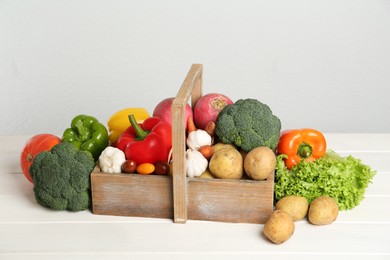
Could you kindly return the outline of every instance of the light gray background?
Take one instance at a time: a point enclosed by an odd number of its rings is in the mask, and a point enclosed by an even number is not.
[[[0,103],[1,113],[0,134],[62,133],[75,115],[82,113],[93,115],[105,123],[112,114],[125,107],[146,107],[150,113],[161,99],[175,95],[192,63],[202,63],[204,67],[204,93],[215,92],[224,93],[234,100],[251,97],[268,104],[281,121],[283,129],[310,127],[327,132],[390,132],[390,104],[389,100],[390,74],[390,0],[326,0],[322,1],[300,0],[263,1],[197,0],[192,1],[178,0],[141,1],[129,0],[110,1],[52,0],[0,0]]]

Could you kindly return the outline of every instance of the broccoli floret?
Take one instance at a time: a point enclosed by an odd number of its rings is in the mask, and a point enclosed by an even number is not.
[[[50,151],[45,151],[38,154],[30,167],[30,173],[32,177],[34,185],[34,192],[37,203],[43,206],[57,210],[80,211],[89,208],[91,203],[90,186],[90,174],[93,170],[95,166],[95,162],[92,156],[89,152],[78,150],[71,144],[66,142],[62,142],[53,147]]]
[[[220,112],[217,119],[215,133],[221,142],[234,144],[247,152],[258,146],[266,146],[274,150],[276,149],[280,135],[281,123],[280,119],[274,115],[268,105],[264,104],[257,100],[248,98],[238,100],[233,104],[225,106]]]

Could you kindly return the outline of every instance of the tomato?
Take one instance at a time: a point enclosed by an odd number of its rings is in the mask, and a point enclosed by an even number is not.
[[[155,166],[153,164],[149,163],[143,163],[139,165],[138,165],[136,170],[138,174],[146,175],[151,174],[155,171]]]
[[[136,171],[137,167],[137,163],[133,160],[127,160],[122,164],[121,169],[123,173],[134,173]]]
[[[22,171],[25,177],[31,182],[33,182],[29,172],[29,169],[34,159],[37,154],[43,151],[48,151],[57,144],[61,142],[60,138],[54,135],[50,134],[39,134],[32,137],[26,142],[25,146],[22,151],[20,158],[20,163]]]
[[[170,167],[168,163],[162,161],[158,161],[154,163],[155,168],[154,172],[159,175],[165,175],[169,173],[170,169]]]

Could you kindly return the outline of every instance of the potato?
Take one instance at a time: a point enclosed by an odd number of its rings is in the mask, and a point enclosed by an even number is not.
[[[305,197],[301,196],[292,195],[288,195],[280,199],[276,204],[276,209],[282,210],[286,212],[291,215],[294,221],[300,220],[306,217],[308,210],[309,205],[308,201]]]
[[[246,173],[251,179],[258,180],[262,180],[267,179],[270,175],[274,173],[276,165],[276,157],[273,151],[268,147],[256,147],[247,153],[245,157],[244,164],[244,169]]]
[[[233,144],[217,143],[213,145],[213,147],[214,153],[221,149],[228,148],[236,148]]]
[[[228,179],[240,179],[243,175],[243,161],[241,153],[235,148],[224,148],[216,151],[213,155],[210,160],[209,165],[209,169],[212,175],[217,178]]]
[[[336,220],[339,210],[336,200],[328,196],[320,196],[312,201],[310,204],[308,214],[308,218],[309,222],[315,225],[326,225],[331,223]]]
[[[282,210],[275,210],[271,215],[264,225],[263,232],[266,237],[271,241],[276,244],[280,244],[284,242],[290,238],[294,232],[295,226],[293,219],[288,213]]]
[[[215,178],[211,173],[208,168],[207,170],[206,168],[206,171],[202,173],[199,177],[200,178]]]

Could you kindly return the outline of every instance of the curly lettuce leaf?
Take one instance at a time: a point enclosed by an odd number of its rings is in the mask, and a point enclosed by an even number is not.
[[[364,165],[360,160],[350,156],[342,157],[333,151],[328,151],[323,157],[313,162],[303,162],[289,170],[285,166],[283,159],[286,155],[281,155],[277,156],[277,160],[274,189],[276,200],[288,195],[298,195],[306,197],[309,203],[318,196],[327,195],[333,198],[337,201],[340,210],[348,210],[353,208],[358,205],[363,200],[365,191],[372,179],[376,173],[368,165]]]

